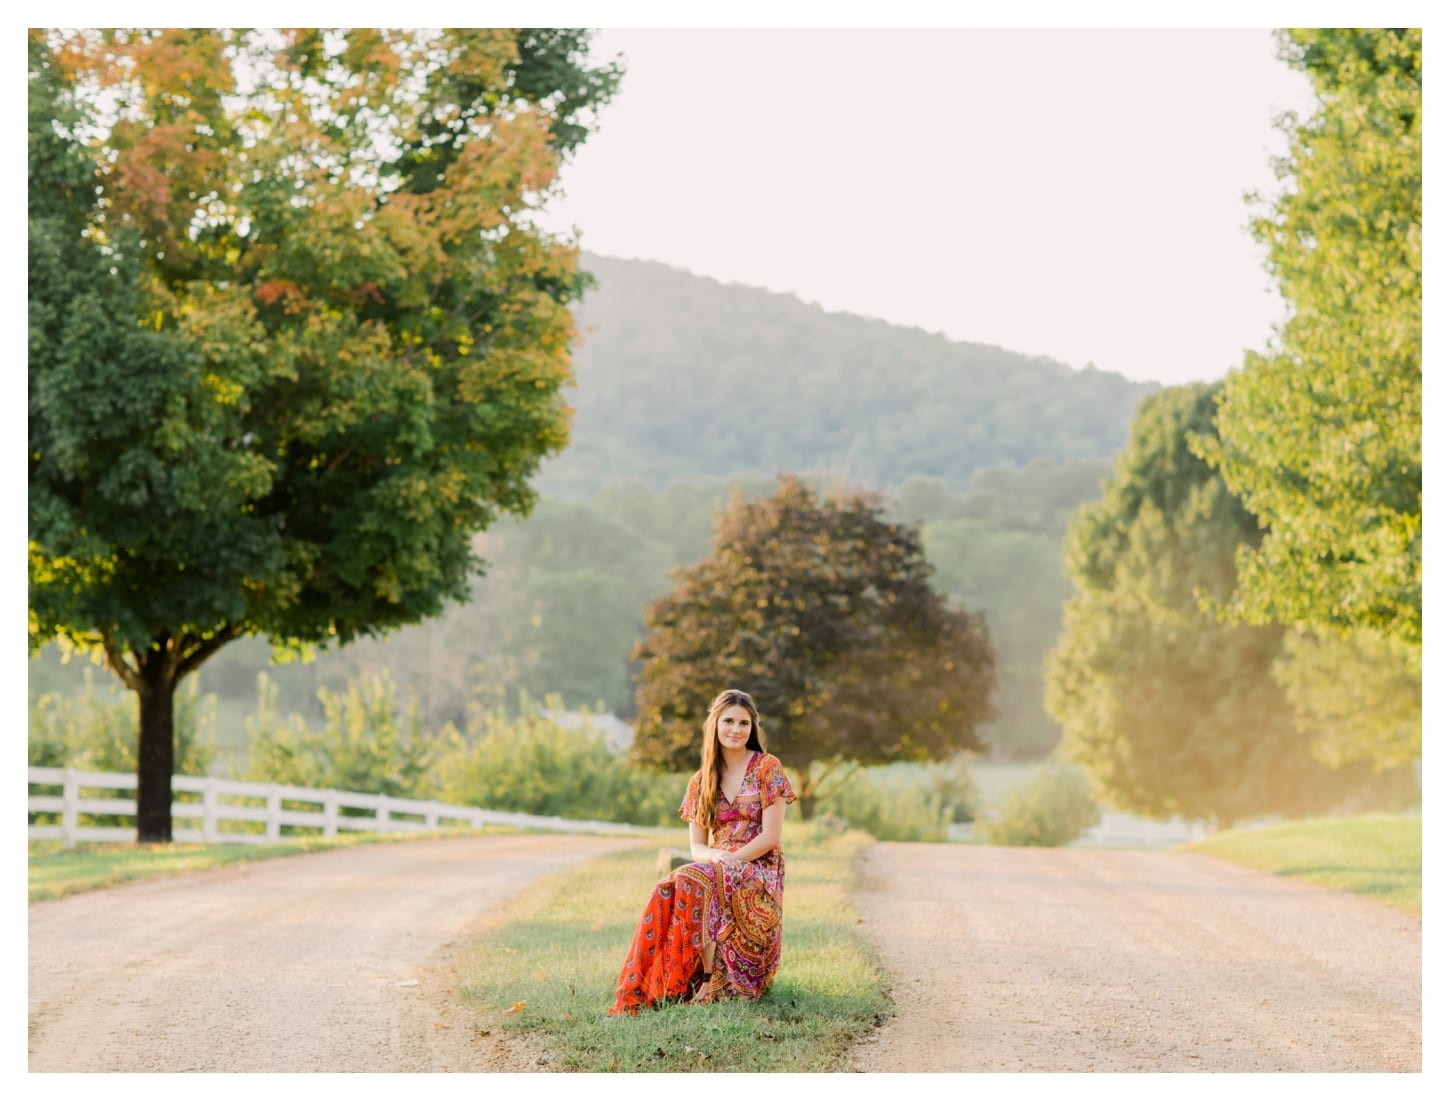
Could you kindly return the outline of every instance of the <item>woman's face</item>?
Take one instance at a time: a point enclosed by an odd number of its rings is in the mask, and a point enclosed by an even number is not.
[[[752,731],[752,719],[749,711],[741,705],[732,705],[724,710],[717,719],[716,729],[717,739],[722,747],[729,749],[738,749],[746,746]]]

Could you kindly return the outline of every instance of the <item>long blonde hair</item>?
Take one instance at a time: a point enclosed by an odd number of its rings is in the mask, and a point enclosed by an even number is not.
[[[715,814],[717,801],[721,790],[724,764],[716,733],[718,719],[725,710],[734,706],[744,707],[750,714],[752,725],[746,748],[766,752],[766,742],[756,705],[749,693],[735,689],[727,689],[715,697],[703,725],[703,737],[701,757],[699,799],[695,810],[694,821],[708,833],[716,826]]]

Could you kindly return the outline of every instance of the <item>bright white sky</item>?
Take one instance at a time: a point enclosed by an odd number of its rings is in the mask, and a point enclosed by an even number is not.
[[[600,254],[662,261],[707,276],[792,293],[821,305],[1007,348],[1166,383],[1218,378],[1267,341],[1284,308],[1249,231],[1245,190],[1276,191],[1270,158],[1287,147],[1272,121],[1282,110],[1312,110],[1307,80],[1276,58],[1276,42],[1268,30],[715,30],[602,30],[594,43],[600,58],[624,54],[628,71],[620,92],[561,179],[566,194],[552,204],[545,224],[561,232],[577,226],[583,247]]]

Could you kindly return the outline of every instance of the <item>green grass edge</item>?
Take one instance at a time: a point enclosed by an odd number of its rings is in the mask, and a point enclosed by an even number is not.
[[[655,859],[659,846],[679,843],[675,832],[536,881],[506,907],[502,921],[464,949],[459,963],[459,991],[480,1032],[526,1037],[529,1052],[541,1052],[550,1070],[585,1072],[846,1072],[858,1042],[880,1025],[891,1011],[886,970],[860,928],[853,901],[865,852],[875,840],[859,830],[824,838],[786,825],[785,941],[780,969],[770,992],[758,1003],[733,1002],[707,1006],[667,1005],[630,1018],[605,1018],[629,941],[657,875]]]
[[[178,842],[151,844],[121,843],[84,843],[66,850],[59,841],[31,841],[28,845],[28,902],[47,901],[145,879],[169,877],[238,863],[279,858],[358,845],[423,840],[487,834],[524,832],[505,826],[487,826],[481,829],[446,829],[385,834],[365,832],[334,837],[299,837],[266,844]]]
[[[1184,851],[1206,854],[1279,876],[1284,876],[1356,894],[1404,913],[1420,916],[1422,912],[1422,858],[1423,826],[1421,814],[1376,813],[1336,818],[1312,818],[1231,830],[1179,846]]]

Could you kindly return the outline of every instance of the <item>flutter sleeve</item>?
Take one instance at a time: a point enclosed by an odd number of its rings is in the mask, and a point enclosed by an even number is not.
[[[680,816],[683,821],[689,822],[693,821],[699,801],[700,775],[698,770],[690,779],[685,795],[680,808]]]
[[[797,797],[793,790],[783,767],[778,758],[768,755],[766,761],[762,764],[760,774],[760,789],[762,797],[762,807],[768,806],[783,798],[787,804],[794,802]]]

